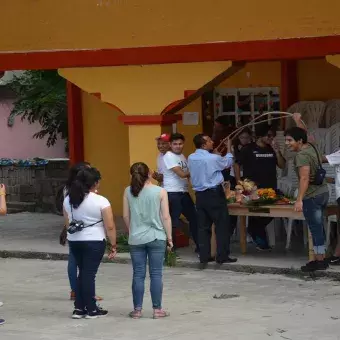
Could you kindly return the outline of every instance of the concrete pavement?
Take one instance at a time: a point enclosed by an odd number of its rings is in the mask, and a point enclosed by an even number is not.
[[[59,234],[63,225],[63,217],[51,214],[27,213],[20,213],[5,216],[0,219],[0,257],[34,258],[43,259],[67,259],[68,247],[63,247],[59,245]],[[249,252],[245,255],[240,254],[240,250],[237,242],[232,245],[232,255],[236,256],[240,260],[235,264],[227,265],[223,267],[230,270],[248,272],[273,273],[279,273],[283,274],[288,273],[298,274],[301,266],[308,260],[307,251],[301,244],[296,244],[294,252],[286,252],[279,246],[272,252],[258,253],[251,244],[249,247]],[[181,259],[178,262],[178,266],[197,267],[198,259],[191,248],[185,248],[178,251]],[[340,268],[335,267],[328,270],[323,274],[340,279]],[[124,263],[129,261],[129,254],[119,254],[117,258],[116,262]],[[122,220],[117,219],[117,229],[124,230]]]
[[[127,315],[131,308],[131,267],[127,265],[117,265],[103,264],[100,268],[97,283],[97,292],[105,298],[102,305],[111,311],[107,318],[92,320],[71,320],[72,303],[68,299],[69,288],[67,278],[65,261],[51,261],[8,259],[0,259],[0,297],[5,303],[0,310],[0,315],[6,318],[7,323],[0,327],[0,340],[80,340],[93,339],[110,340],[114,339],[127,340],[141,339],[148,340],[168,339],[185,340],[219,340],[223,339],[242,340],[284,339],[297,340],[312,339],[333,340],[340,339],[340,312],[339,305],[340,287],[338,282],[322,280],[308,281],[284,277],[278,275],[242,274],[225,271],[199,271],[181,268],[165,269],[164,296],[164,307],[171,312],[171,316],[163,320],[151,320],[151,305],[148,290],[145,299],[145,317],[140,320],[130,320]],[[215,299],[214,296],[219,297],[223,294],[228,294],[222,299]]]

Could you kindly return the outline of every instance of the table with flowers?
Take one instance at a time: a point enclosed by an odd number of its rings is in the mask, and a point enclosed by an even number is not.
[[[246,217],[249,216],[266,217],[281,218],[285,218],[297,220],[304,220],[303,212],[296,212],[294,209],[294,202],[288,198],[278,194],[272,189],[257,189],[253,182],[246,180],[239,183],[236,187],[236,191],[232,192],[226,185],[225,189],[226,197],[228,201],[228,209],[230,215],[239,216],[240,220],[240,245],[241,251],[244,255],[247,250],[247,238]],[[326,216],[335,215],[339,215],[338,205],[331,205],[327,207],[325,214]],[[308,230],[309,256],[310,260],[314,258],[312,237]]]

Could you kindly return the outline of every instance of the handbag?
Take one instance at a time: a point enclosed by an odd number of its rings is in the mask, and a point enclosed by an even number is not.
[[[59,237],[59,241],[60,245],[65,246],[67,238],[67,231],[65,227],[64,227]]]
[[[318,162],[318,168],[316,169],[314,181],[311,182],[311,184],[316,185],[322,185],[324,182],[326,175],[326,170],[322,167],[322,163],[318,152],[316,148],[312,143],[307,143],[311,146],[312,146],[316,153]]]

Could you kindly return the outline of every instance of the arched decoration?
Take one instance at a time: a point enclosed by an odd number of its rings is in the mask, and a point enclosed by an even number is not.
[[[220,74],[225,75],[225,71],[229,70],[228,75],[230,75],[230,70],[236,69],[229,60],[224,62],[184,63],[153,65],[148,65],[112,67],[77,68],[59,69],[59,74],[85,91],[89,93],[100,93],[102,102],[110,103],[118,107],[123,111],[125,115],[159,115],[167,105],[182,97],[185,90],[190,89],[199,89]],[[182,100],[185,101],[192,96],[198,94],[195,91],[192,95]],[[179,101],[176,107],[182,103]]]
[[[113,104],[106,102],[102,102],[108,105],[119,112],[123,114],[125,113],[118,107]],[[101,93],[92,93],[90,94],[96,97],[101,100],[102,100],[101,97]]]

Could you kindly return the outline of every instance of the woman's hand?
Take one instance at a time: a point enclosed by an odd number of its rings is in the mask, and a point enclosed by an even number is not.
[[[167,243],[167,250],[170,251],[173,249],[173,241],[172,240],[168,240]]]
[[[117,252],[116,245],[112,246],[110,251],[108,255],[108,259],[111,260],[115,258],[117,254]]]

